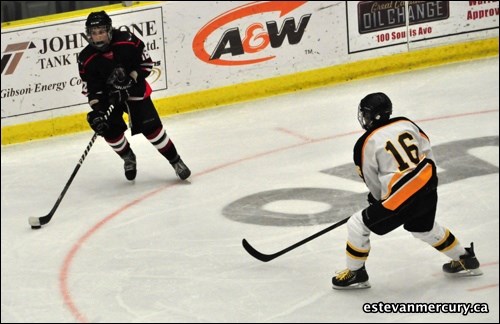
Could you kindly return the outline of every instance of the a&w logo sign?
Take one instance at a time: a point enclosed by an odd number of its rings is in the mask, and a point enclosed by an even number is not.
[[[200,29],[194,38],[192,46],[195,54],[199,59],[207,63],[218,65],[235,66],[263,62],[272,59],[276,56],[261,56],[257,54],[268,47],[277,48],[282,46],[286,38],[291,46],[300,42],[312,14],[303,15],[297,24],[293,17],[286,18],[280,26],[273,20],[265,22],[265,26],[259,22],[250,23],[244,31],[237,27],[231,27],[231,23],[252,16],[270,12],[279,12],[279,18],[283,17],[292,11],[303,5],[306,1],[258,1],[238,7],[222,14],[212,20]],[[206,48],[206,40],[212,36],[216,30],[224,30],[216,45],[212,48]],[[239,58],[243,55],[245,59]]]

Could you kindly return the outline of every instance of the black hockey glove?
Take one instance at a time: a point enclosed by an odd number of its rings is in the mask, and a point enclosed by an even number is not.
[[[123,67],[118,67],[113,70],[113,71],[107,81],[107,85],[108,83],[113,89],[120,90],[125,90],[129,89],[136,83],[135,80],[130,77],[130,76]]]
[[[368,194],[367,198],[369,205],[372,205],[378,202],[371,193],[372,192],[368,193]]]
[[[106,113],[102,111],[98,110],[93,110],[87,114],[87,120],[90,126],[98,135],[103,136],[104,136],[105,131],[109,129],[109,125],[106,119]]]
[[[116,106],[124,102],[128,99],[129,95],[128,91],[126,90],[112,90],[108,95],[108,100],[109,104]]]

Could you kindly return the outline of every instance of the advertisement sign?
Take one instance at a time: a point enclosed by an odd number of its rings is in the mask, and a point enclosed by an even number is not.
[[[349,64],[392,55],[410,52],[421,47],[433,47],[498,37],[499,25],[499,10],[497,1],[246,1],[163,1],[136,5],[108,11],[115,28],[129,30],[143,40],[155,64],[154,70],[148,81],[154,90],[153,99],[173,99],[164,110],[176,111],[176,97],[185,97],[184,108],[193,96],[228,87],[239,87],[238,99],[244,100],[246,85],[287,76],[293,77],[299,73],[344,66],[348,70]],[[2,29],[2,70],[1,109],[2,127],[34,121],[49,121],[56,117],[69,116],[88,111],[87,99],[81,94],[81,81],[78,74],[77,55],[88,44],[84,29],[86,16],[69,19],[34,22],[29,25],[14,25]],[[203,100],[194,101],[192,109],[202,108]],[[208,105],[219,102],[216,98],[209,97]]]
[[[491,37],[498,35],[499,23],[499,10],[498,1],[356,1],[347,1],[348,48],[350,54],[401,45],[411,47],[420,47],[435,43],[438,39],[440,44],[483,38],[490,30]]]
[[[85,18],[76,20],[49,23],[17,29],[12,31],[2,31],[2,62],[1,111],[2,125],[9,124],[9,120],[13,119],[18,116],[23,116],[29,121],[30,117],[35,120],[72,113],[76,111],[82,111],[82,106],[87,105],[87,99],[81,93],[81,82],[78,71],[77,57],[80,51],[88,44],[85,33]],[[132,32],[142,39],[155,63],[153,71],[148,80],[154,90],[162,90],[167,88],[167,70],[161,7],[157,7],[116,14],[109,13],[115,28]]]

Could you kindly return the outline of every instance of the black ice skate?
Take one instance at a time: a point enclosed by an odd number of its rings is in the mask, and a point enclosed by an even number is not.
[[[461,277],[466,276],[478,276],[484,274],[479,268],[480,264],[476,257],[474,252],[473,243],[471,243],[471,248],[464,248],[467,252],[466,254],[462,255],[458,261],[453,260],[448,263],[444,264],[442,268],[446,275],[453,276]]]
[[[136,163],[136,157],[132,150],[130,149],[127,153],[122,156],[122,158],[124,161],[124,165],[125,175],[127,179],[127,180],[131,181],[135,179],[136,177],[137,172]]]
[[[365,266],[359,269],[354,271],[347,269],[340,272],[336,276],[332,278],[333,289],[345,290],[358,289],[370,288],[371,287],[368,281],[369,277],[366,271]]]
[[[179,155],[178,158],[177,157],[176,162],[171,163],[175,171],[177,176],[182,180],[184,180],[188,178],[191,174],[191,172],[190,170],[185,164],[180,157]]]

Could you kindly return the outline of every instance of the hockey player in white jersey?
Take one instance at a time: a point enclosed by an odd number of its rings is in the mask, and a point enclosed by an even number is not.
[[[370,251],[370,232],[380,235],[387,234],[401,225],[415,237],[420,239],[452,259],[449,263],[444,264],[442,268],[445,274],[456,276],[472,276],[481,275],[480,265],[475,255],[473,244],[465,249],[449,230],[435,222],[435,216],[437,204],[437,187],[438,181],[435,162],[429,139],[419,126],[405,117],[390,118],[392,111],[392,103],[387,95],[379,92],[370,94],[363,98],[358,107],[358,119],[361,125],[366,131],[357,141],[354,148],[354,162],[360,177],[362,178],[369,190],[368,198],[369,206],[351,216],[347,224],[347,234],[346,254],[347,268],[332,278],[333,289],[353,289],[370,287],[365,264]]]

